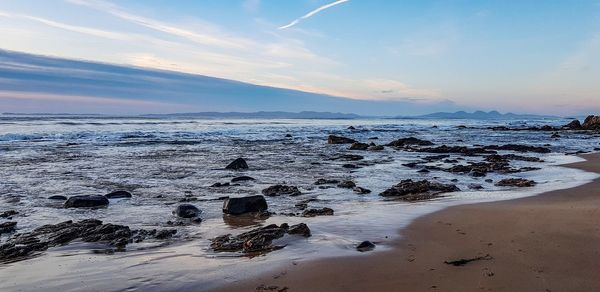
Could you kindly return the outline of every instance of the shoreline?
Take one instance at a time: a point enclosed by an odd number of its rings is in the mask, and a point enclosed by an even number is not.
[[[594,279],[600,270],[600,186],[600,178],[591,182],[574,188],[552,191],[534,196],[504,201],[469,204],[450,207],[418,218],[407,227],[399,231],[401,237],[390,244],[390,250],[348,257],[326,258],[310,261],[292,261],[258,277],[225,284],[219,291],[253,291],[261,286],[267,291],[276,291],[286,288],[290,291],[359,291],[372,290],[387,291],[400,289],[410,291],[531,290],[535,291],[600,290],[600,280]],[[587,160],[562,166],[600,174],[600,153],[582,155]],[[460,266],[447,265],[443,262],[477,257],[483,258]]]

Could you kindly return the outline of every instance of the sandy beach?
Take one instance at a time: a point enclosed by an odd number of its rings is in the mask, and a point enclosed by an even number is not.
[[[223,288],[223,291],[348,291],[600,291],[600,251],[600,179],[575,188],[550,192],[528,198],[490,203],[457,206],[419,218],[407,228],[401,231],[401,238],[394,245],[392,250],[345,258],[324,259],[310,262],[291,262],[286,266],[257,278],[237,282]],[[600,173],[600,154],[583,155],[587,161],[564,166]],[[478,258],[459,267],[444,263],[457,260]]]

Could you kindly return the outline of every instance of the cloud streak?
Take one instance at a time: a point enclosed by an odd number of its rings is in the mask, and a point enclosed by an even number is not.
[[[335,6],[350,1],[348,0],[339,0],[332,3],[325,5],[322,6],[314,10],[313,10],[299,18],[296,19],[289,23],[289,24],[279,27],[279,29],[286,29],[294,26],[301,22],[301,21],[309,18],[325,10]]]

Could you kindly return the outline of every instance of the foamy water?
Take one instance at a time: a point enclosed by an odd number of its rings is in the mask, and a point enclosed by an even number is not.
[[[561,133],[561,139],[551,139],[549,132],[499,132],[488,130],[488,126],[507,125],[561,124],[566,121],[498,121],[440,120],[234,120],[99,118],[0,118],[0,197],[3,209],[14,209],[26,214],[15,218],[21,233],[44,224],[91,218],[138,228],[165,228],[167,221],[175,219],[171,213],[180,198],[197,198],[194,204],[203,210],[203,223],[178,228],[178,235],[169,245],[160,247],[160,242],[129,245],[126,253],[104,254],[102,246],[79,243],[51,249],[40,257],[0,266],[0,290],[34,290],[43,287],[48,291],[88,290],[134,290],[190,288],[202,290],[271,269],[279,263],[291,260],[303,261],[318,257],[356,255],[354,245],[363,240],[378,242],[377,251],[384,250],[400,229],[418,217],[452,205],[511,199],[538,194],[546,191],[572,187],[591,181],[597,175],[557,166],[580,159],[563,153],[598,148],[599,137],[580,133]],[[400,151],[389,148],[383,151],[349,151],[346,145],[326,145],[328,134],[337,134],[363,141],[384,144],[396,139],[411,136],[432,141],[438,145],[481,145],[516,143],[551,147],[553,154],[522,154],[544,158],[543,163],[513,161],[514,167],[535,166],[542,170],[511,174],[490,174],[483,178],[437,171],[423,174],[401,165],[432,154]],[[250,258],[210,252],[208,239],[221,234],[242,232],[267,223],[308,223],[314,235],[310,238],[290,240],[285,248],[260,257]],[[298,212],[294,204],[312,197],[309,207],[331,207],[336,215],[308,218],[276,215],[244,226],[221,215],[221,201],[211,200],[223,196],[241,196],[260,193],[263,188],[276,183],[295,185],[303,191],[303,196],[267,198],[271,211],[278,213]],[[457,186],[464,190],[433,201],[411,203],[383,200],[378,193],[406,178],[434,180],[447,184],[458,178]],[[130,189],[135,197],[127,200],[113,200],[108,208],[92,210],[66,209],[45,199],[52,195],[104,194],[116,189]],[[350,179],[374,192],[359,196],[346,188],[318,189],[313,184],[317,178]],[[521,177],[536,180],[539,184],[532,188],[516,189],[496,187],[484,179],[498,180],[506,177]],[[348,169],[341,167],[345,162],[327,160],[340,154],[356,154],[365,156],[360,169]],[[258,181],[223,188],[208,187],[215,182],[226,182],[237,175],[250,175]],[[225,171],[223,166],[240,155],[247,159],[250,169],[242,172]],[[468,184],[482,184],[484,191],[469,191]],[[481,161],[482,157],[451,156],[466,161]],[[468,129],[457,129],[456,125],[468,125]],[[346,130],[351,124],[358,130]]]

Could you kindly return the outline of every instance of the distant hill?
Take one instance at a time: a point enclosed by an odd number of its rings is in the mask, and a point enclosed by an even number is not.
[[[245,118],[268,119],[352,119],[361,118],[362,116],[355,114],[326,112],[304,111],[298,113],[279,111],[260,111],[258,112],[209,112],[187,113],[165,114],[160,114],[142,115],[148,117],[182,117],[205,118]]]
[[[439,112],[423,115],[407,117],[398,117],[401,118],[411,118],[434,119],[543,119],[558,118],[554,116],[533,115],[529,114],[521,114],[507,113],[503,114],[497,111],[491,111],[487,112],[481,111],[476,111],[471,113],[463,111],[459,111],[455,112]]]

